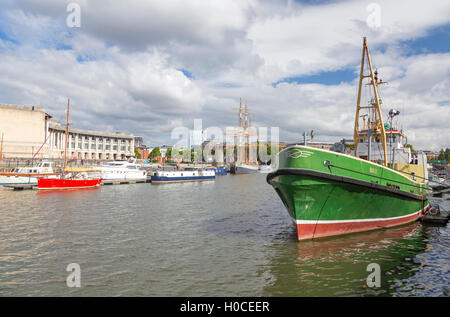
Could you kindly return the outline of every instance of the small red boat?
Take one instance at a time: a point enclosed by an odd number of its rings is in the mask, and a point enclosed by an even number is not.
[[[45,178],[38,178],[38,190],[45,190],[68,189],[72,189],[91,188],[100,186],[101,182],[102,182],[102,178],[96,179],[67,179]]]
[[[100,186],[103,179],[99,176],[93,177],[89,177],[87,173],[95,171],[99,171],[94,169],[72,168],[67,168],[67,154],[68,134],[69,112],[70,99],[68,100],[67,109],[66,132],[65,142],[64,163],[63,172],[59,178],[38,178],[38,190],[54,190],[73,189],[77,189],[92,188]]]

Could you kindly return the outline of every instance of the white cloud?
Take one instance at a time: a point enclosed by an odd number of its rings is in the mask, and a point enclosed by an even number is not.
[[[352,1],[339,2],[317,6],[298,6],[296,14],[286,15],[277,15],[267,18],[256,19],[249,29],[248,36],[254,43],[254,53],[262,57],[266,64],[262,76],[272,82],[281,77],[308,74],[320,71],[329,71],[353,64],[361,58],[360,49],[363,36],[368,36],[370,44],[374,46],[387,43],[391,44],[401,40],[409,40],[425,34],[427,30],[433,27],[448,23],[450,11],[450,3],[446,1],[419,1],[404,0],[400,1],[376,1],[381,10],[381,24],[379,28],[375,29],[370,28],[366,22],[370,11],[366,11],[367,6],[372,2]]]
[[[362,35],[367,35],[374,65],[379,69],[382,78],[391,83],[381,91],[387,106],[398,106],[402,112],[404,127],[417,148],[436,148],[449,145],[449,53],[409,55],[401,41],[422,36],[434,28],[449,23],[449,3],[445,1],[377,1],[381,8],[381,27],[371,30],[366,23],[368,2],[348,1],[317,5],[304,5],[291,1],[151,1],[98,1],[80,0],[82,28],[70,29],[65,25],[67,2],[55,0],[43,0],[38,3],[30,0],[7,1],[0,4],[0,29],[17,40],[18,45],[0,37],[0,84],[1,102],[45,105],[52,114],[62,118],[67,97],[71,97],[74,122],[78,127],[92,129],[121,130],[144,136],[149,144],[166,141],[175,125],[192,126],[194,118],[202,118],[205,126],[228,126],[236,124],[236,113],[230,109],[244,97],[255,114],[254,125],[279,126],[281,139],[287,141],[298,140],[304,130],[316,130],[316,139],[329,140],[352,136],[356,100],[357,82],[332,85],[281,83],[273,88],[272,83],[282,78],[342,69],[348,66],[357,71],[361,56]],[[192,72],[192,79],[183,74],[182,69]]]

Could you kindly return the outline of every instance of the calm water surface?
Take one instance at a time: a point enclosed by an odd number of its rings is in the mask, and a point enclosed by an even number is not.
[[[449,268],[450,260],[450,226],[432,227],[416,223],[400,227],[312,242],[297,243],[295,229],[284,207],[272,187],[266,183],[264,173],[255,175],[222,176],[211,182],[151,185],[141,184],[106,186],[97,189],[63,192],[11,191],[0,188],[0,295],[5,296],[374,296],[448,296],[450,292]],[[70,288],[66,286],[67,266],[71,263],[78,263],[81,268],[81,288]],[[366,279],[369,274],[366,270],[369,263],[379,263],[381,270],[381,288],[367,288]],[[449,200],[445,196],[440,202],[449,210]]]

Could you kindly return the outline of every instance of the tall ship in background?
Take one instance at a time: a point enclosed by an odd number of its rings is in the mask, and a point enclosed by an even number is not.
[[[253,115],[253,113],[249,113],[248,110],[247,103],[245,103],[245,107],[242,106],[242,100],[241,98],[239,108],[232,108],[235,110],[239,110],[239,128],[234,135],[238,137],[238,145],[236,146],[237,152],[237,158],[236,162],[230,165],[230,172],[233,174],[247,174],[254,173],[258,172],[259,168],[256,158],[252,158],[250,153],[252,145],[250,140],[253,135],[250,123],[249,115]]]
[[[390,227],[412,222],[420,218],[431,206],[426,196],[429,192],[426,157],[425,153],[412,153],[409,147],[405,147],[406,137],[403,132],[393,127],[393,119],[400,113],[395,110],[389,111],[388,123],[383,122],[381,105],[382,101],[378,92],[378,86],[384,83],[373,70],[366,39],[364,37],[353,141],[354,156],[306,146],[290,146],[279,153],[279,169],[267,175],[267,180],[275,189],[296,225],[298,240],[305,240]],[[363,98],[367,98],[368,105],[360,105]],[[367,93],[362,87],[369,87]]]

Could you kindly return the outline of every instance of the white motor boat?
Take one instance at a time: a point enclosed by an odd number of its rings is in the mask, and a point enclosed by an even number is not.
[[[112,162],[108,162],[100,166],[99,169],[101,172],[102,177],[104,181],[125,180],[132,180],[139,181],[147,179],[147,171],[141,169],[141,164],[131,163],[127,161],[114,161]]]
[[[53,163],[51,162],[44,161],[37,164],[33,167],[28,167],[16,168],[8,172],[0,172],[0,185],[17,185],[30,184],[37,185],[38,181],[37,180],[38,177],[48,177],[56,174],[53,169]]]
[[[271,165],[261,165],[259,168],[259,172],[262,173],[268,173],[272,172],[273,169]]]

